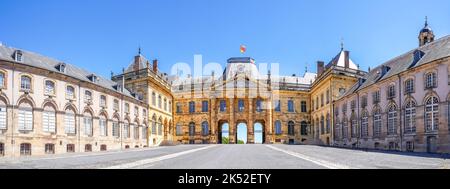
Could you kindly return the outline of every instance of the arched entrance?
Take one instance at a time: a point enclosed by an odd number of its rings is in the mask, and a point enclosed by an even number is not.
[[[257,144],[264,144],[265,142],[265,132],[264,127],[262,123],[257,122],[257,123],[254,124],[254,143]]]
[[[229,124],[226,122],[219,122],[218,139],[217,143],[220,144],[229,144],[229,140],[230,138],[229,133],[230,127],[229,129]]]
[[[240,123],[237,125],[236,134],[236,144],[247,144],[248,138],[248,131],[247,124],[245,123]]]

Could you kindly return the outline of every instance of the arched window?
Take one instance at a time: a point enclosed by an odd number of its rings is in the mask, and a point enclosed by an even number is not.
[[[326,119],[326,133],[329,134],[330,133],[331,125],[330,126],[331,123],[331,119],[330,121],[331,117],[330,119],[330,114],[327,114]]]
[[[415,122],[416,112],[416,105],[415,101],[411,100],[409,100],[406,102],[405,111],[405,133],[407,134],[411,134],[416,132],[416,126]]]
[[[120,137],[120,130],[119,119],[116,117],[113,118],[112,129],[112,133],[113,137],[117,137],[116,138]]]
[[[166,97],[165,99],[164,97],[164,110],[167,111],[168,106],[167,101]]]
[[[46,104],[42,113],[42,122],[43,132],[57,133],[56,132],[56,112],[54,107],[48,104]]]
[[[195,123],[191,122],[189,125],[189,136],[193,137],[194,135],[195,137]]]
[[[365,111],[362,113],[361,120],[361,130],[362,134],[361,132],[362,137],[367,137],[369,136],[368,127],[368,113],[369,112]]]
[[[162,98],[160,94],[158,97],[158,108],[160,108],[161,110],[162,106]]]
[[[47,80],[45,82],[45,91],[44,89],[45,94],[50,95],[54,95],[55,93],[55,83],[53,81]]]
[[[86,136],[93,136],[93,123],[92,114],[89,112],[85,112],[83,116],[83,118],[84,132]]]
[[[99,121],[100,136],[107,136],[107,119],[105,115],[101,115]]]
[[[71,99],[75,99],[75,91],[74,87],[71,86],[67,86],[66,89],[66,98]]]
[[[275,123],[275,134],[277,135],[281,135],[282,134],[281,121],[277,120]]]
[[[152,134],[155,135],[157,134],[156,116],[154,115],[152,119]]]
[[[325,124],[324,121],[325,123],[324,116],[321,116],[320,123],[320,131],[321,135],[325,134]]]
[[[342,135],[343,139],[348,138],[348,123],[347,118],[344,118],[342,125]]]
[[[18,127],[20,131],[32,131],[33,129],[33,109],[31,104],[27,102],[26,102],[19,104],[18,119]]]
[[[353,138],[357,138],[358,136],[358,121],[356,115],[353,113],[352,112],[351,119],[351,137]]]
[[[303,121],[301,123],[301,135],[305,136],[308,135],[307,126],[307,122]]]
[[[65,111],[64,121],[65,127],[64,125],[65,133],[68,134],[76,134],[75,119],[75,112],[72,108],[68,107]]]
[[[293,121],[289,121],[288,124],[288,133],[290,136],[294,136],[295,134],[295,123]]]
[[[432,88],[438,87],[437,86],[437,77],[435,72],[429,72],[431,73],[427,73],[425,77],[426,81],[426,87],[427,89]]]
[[[438,111],[439,106],[439,104],[438,106],[439,101],[437,97],[431,96],[432,97],[428,97],[425,102],[425,126],[426,132],[431,132],[436,131],[438,130],[439,122],[439,109]]]
[[[32,85],[31,78],[27,76],[21,76],[21,90],[30,91],[32,89]]]
[[[182,127],[181,123],[177,123],[176,128],[176,135],[178,136],[182,136],[183,134]]]
[[[204,121],[202,124],[202,132],[203,136],[208,136],[209,134],[208,122]]]
[[[373,120],[373,131],[374,129],[373,133],[374,137],[379,137],[381,136],[382,128],[382,123],[381,112],[379,108],[378,108],[374,111]]]
[[[389,105],[388,114],[387,125],[388,135],[393,135],[397,134],[397,112],[396,107],[393,103],[390,107]]]
[[[158,121],[158,135],[163,135],[162,130],[162,122],[161,117]]]
[[[156,95],[153,91],[152,96],[152,105],[155,106],[156,106]]]
[[[193,101],[189,102],[189,113],[195,113],[195,103],[196,102]]]

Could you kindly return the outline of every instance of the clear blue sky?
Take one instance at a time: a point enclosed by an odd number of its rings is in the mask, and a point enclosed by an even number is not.
[[[240,56],[239,45],[245,44],[248,50],[246,55],[254,57],[257,62],[280,62],[280,73],[286,75],[303,73],[307,62],[311,70],[315,70],[315,61],[320,60],[329,61],[340,50],[340,39],[344,38],[346,49],[351,51],[352,59],[364,69],[381,63],[418,46],[417,35],[424,23],[424,17],[428,15],[432,27],[438,38],[450,34],[450,0],[373,0],[369,1],[351,0],[192,0],[45,0],[0,0],[0,17],[2,21],[0,32],[0,41],[7,45],[32,51],[61,60],[109,77],[110,71],[118,72],[129,63],[137,52],[138,45],[142,47],[144,55],[150,59],[159,58],[162,71],[169,72],[170,67],[177,62],[193,63],[193,54],[202,54],[205,62],[218,62],[224,64],[229,57]]]

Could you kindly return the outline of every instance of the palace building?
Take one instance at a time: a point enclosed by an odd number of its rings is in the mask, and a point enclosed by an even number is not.
[[[342,48],[326,65],[324,61],[317,61],[317,73],[306,72],[303,76],[279,76],[268,71],[258,70],[255,60],[249,57],[237,57],[228,59],[225,69],[207,75],[182,77],[161,72],[158,60],[149,61],[139,52],[123,72],[108,79],[69,64],[31,52],[0,45],[0,156],[16,157],[21,156],[116,150],[172,144],[235,144],[239,143],[258,144],[305,144],[357,148],[421,152],[450,153],[450,35],[437,40],[427,22],[419,35],[419,47],[365,72],[350,57],[350,52]]]

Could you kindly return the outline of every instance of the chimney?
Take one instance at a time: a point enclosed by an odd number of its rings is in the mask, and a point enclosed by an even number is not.
[[[135,71],[139,70],[140,65],[141,61],[141,57],[142,56],[139,55],[135,56],[134,60],[133,69]]]
[[[158,60],[156,59],[154,60],[153,61],[153,70],[155,73],[158,72]]]
[[[317,61],[317,75],[321,75],[324,71],[324,62],[322,61]]]
[[[349,56],[350,52],[348,51],[344,51],[345,61],[345,68],[349,68],[350,61]]]

